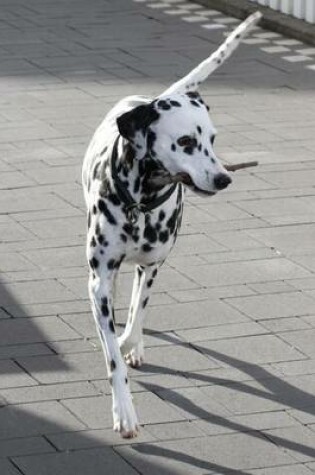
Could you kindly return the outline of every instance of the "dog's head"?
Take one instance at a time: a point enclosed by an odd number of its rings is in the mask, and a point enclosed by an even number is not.
[[[117,123],[121,135],[130,141],[136,152],[136,157],[143,160],[146,155],[156,159],[171,176],[175,176],[186,185],[194,190],[208,194],[213,194],[227,186],[231,181],[230,177],[216,156],[213,147],[216,131],[209,116],[207,107],[197,92],[188,92],[186,93],[173,94],[155,100],[149,104],[139,106],[118,118]]]
[[[208,194],[213,194],[227,187],[232,180],[214,153],[213,143],[216,132],[209,116],[207,107],[202,100],[197,90],[200,84],[231,55],[247,32],[260,20],[261,14],[257,12],[249,17],[234,30],[220,47],[208,58],[201,63],[186,76],[174,84],[161,95],[151,103],[141,105],[119,117],[117,123],[120,134],[130,141],[135,151],[136,158],[141,159],[148,155],[158,160],[163,167],[169,174],[178,178],[185,184],[195,190]]]

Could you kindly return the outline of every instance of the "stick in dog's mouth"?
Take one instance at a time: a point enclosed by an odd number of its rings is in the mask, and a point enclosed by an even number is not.
[[[160,172],[156,175],[152,176],[150,179],[150,184],[157,186],[161,186],[174,183],[182,183],[188,186],[192,186],[194,185],[192,181],[190,176],[186,173],[182,172],[175,175],[171,175],[166,171],[164,172]],[[238,170],[257,166],[259,162],[255,161],[249,162],[242,162],[235,164],[230,164],[224,165],[225,169],[230,172],[234,172]]]

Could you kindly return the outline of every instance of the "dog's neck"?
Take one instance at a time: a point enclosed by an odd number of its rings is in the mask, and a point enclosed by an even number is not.
[[[114,144],[108,159],[104,163],[100,176],[101,184],[99,191],[101,196],[108,199],[115,205],[122,203],[128,219],[130,223],[135,224],[139,217],[140,213],[149,213],[154,209],[160,206],[172,196],[178,186],[174,184],[155,185],[151,183],[151,176],[162,168],[159,163],[149,155],[140,160],[137,159],[131,145],[118,136]]]
[[[149,203],[161,196],[170,188],[170,185],[159,185],[153,184],[152,177],[160,173],[159,172],[164,170],[158,159],[152,157],[149,152],[144,158],[138,160],[135,156],[135,152],[133,149],[131,144],[125,139],[120,139],[121,144],[117,148],[116,170],[118,178],[126,188],[132,197],[136,202]]]

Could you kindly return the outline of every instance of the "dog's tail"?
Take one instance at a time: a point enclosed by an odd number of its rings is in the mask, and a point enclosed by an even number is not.
[[[164,96],[176,93],[182,93],[191,91],[195,91],[202,82],[227,59],[238,46],[242,39],[258,22],[261,19],[262,15],[258,10],[242,22],[227,38],[223,44],[218,49],[202,62],[186,76],[175,83],[162,93],[162,96]]]

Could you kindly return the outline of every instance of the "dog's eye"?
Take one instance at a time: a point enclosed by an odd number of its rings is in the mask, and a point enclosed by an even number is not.
[[[197,141],[194,137],[186,136],[181,136],[177,141],[178,145],[182,146],[183,147],[194,147],[197,145]]]

